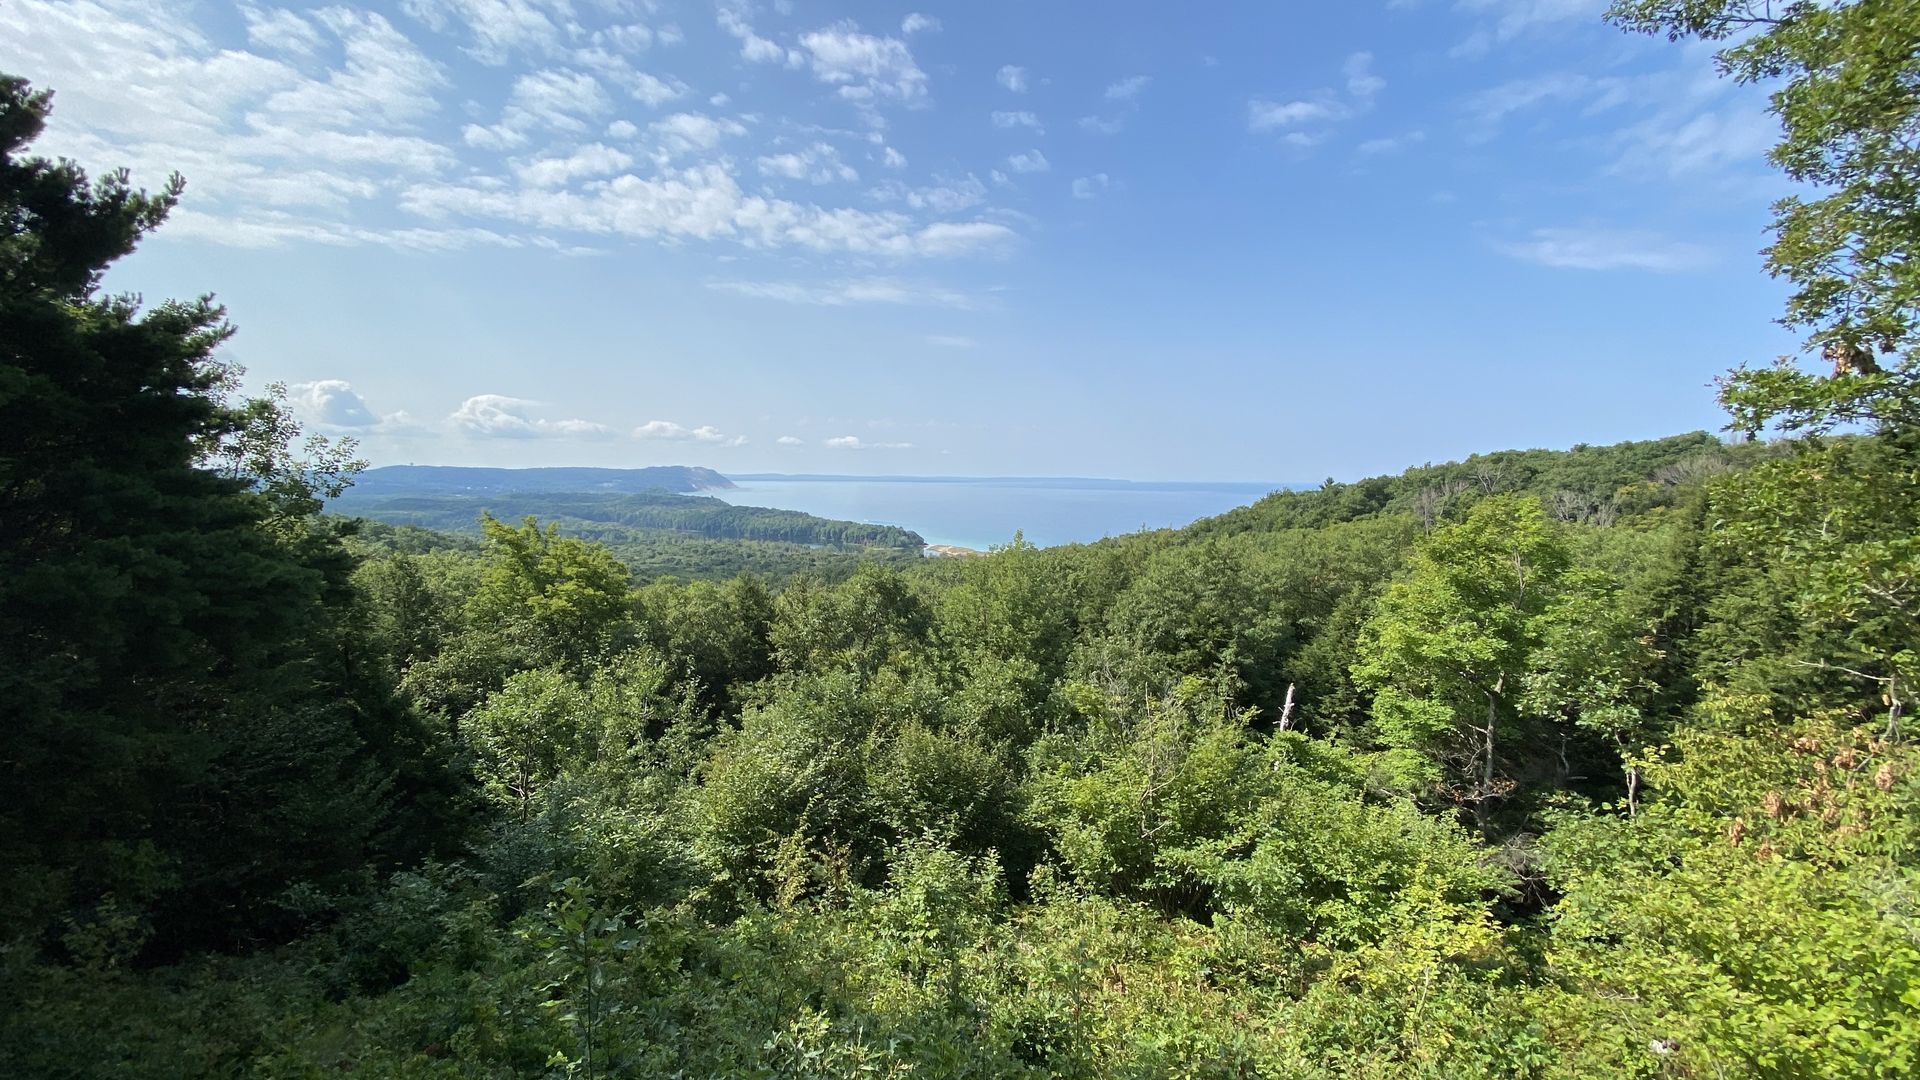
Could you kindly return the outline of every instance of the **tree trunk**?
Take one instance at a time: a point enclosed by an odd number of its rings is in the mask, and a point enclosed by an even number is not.
[[[1488,693],[1486,725],[1483,732],[1481,779],[1476,808],[1476,822],[1483,836],[1487,834],[1489,805],[1494,789],[1494,759],[1496,744],[1496,728],[1499,697],[1504,687],[1504,673]]]

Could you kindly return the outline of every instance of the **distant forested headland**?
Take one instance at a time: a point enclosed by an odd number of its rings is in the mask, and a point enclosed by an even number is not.
[[[843,576],[869,561],[901,562],[921,557],[925,542],[914,532],[896,527],[831,520],[793,511],[733,505],[715,499],[640,486],[657,480],[679,484],[696,477],[705,489],[732,485],[712,470],[675,468],[670,470],[471,470],[485,477],[455,476],[470,470],[444,471],[423,484],[418,477],[357,484],[329,503],[331,513],[387,524],[479,537],[484,518],[517,521],[535,517],[568,536],[603,544],[642,581],[659,577],[724,578],[751,572],[779,582],[805,572]],[[460,492],[433,494],[393,494],[396,488]],[[391,534],[373,531],[361,542],[377,545]],[[588,483],[586,490],[566,486]]]

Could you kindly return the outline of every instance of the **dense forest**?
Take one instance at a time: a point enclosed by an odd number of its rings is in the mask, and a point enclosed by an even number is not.
[[[19,80],[0,78],[0,697],[10,708],[0,759],[0,1072],[10,1076],[803,1077],[1908,1077],[1920,1068],[1920,759],[1906,729],[1920,662],[1920,208],[1920,4],[1876,1],[1779,5],[1765,18],[1730,0],[1630,0],[1611,15],[1627,29],[1719,41],[1724,72],[1776,85],[1780,168],[1818,194],[1781,202],[1767,268],[1794,288],[1787,313],[1821,361],[1741,369],[1722,384],[1736,435],[1505,454],[1275,497],[1190,528],[1046,550],[1016,540],[987,558],[864,565],[846,577],[644,583],[603,546],[535,523],[489,523],[478,540],[324,514],[354,476],[353,447],[302,437],[274,396],[248,398],[219,348],[231,329],[210,298],[148,306],[101,289],[103,271],[167,218],[182,185],[150,194],[29,153],[53,101]]]

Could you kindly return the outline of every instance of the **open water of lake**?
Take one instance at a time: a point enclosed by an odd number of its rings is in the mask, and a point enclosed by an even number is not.
[[[1008,543],[1018,529],[1030,543],[1042,546],[1091,541],[1148,528],[1176,527],[1247,504],[1286,485],[1258,483],[1166,483],[1060,479],[1021,479],[775,478],[735,476],[736,489],[702,492],[733,504],[791,509],[829,518],[900,526],[918,532],[927,542],[981,549]]]

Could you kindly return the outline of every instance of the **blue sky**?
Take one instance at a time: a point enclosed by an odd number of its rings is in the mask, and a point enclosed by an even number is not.
[[[1296,481],[1365,475],[1484,450],[1649,437],[1719,424],[1713,377],[1794,348],[1773,320],[1783,291],[1758,268],[1769,203],[1785,191],[1762,160],[1777,130],[1760,92],[1717,81],[1706,49],[1627,36],[1599,21],[1605,0],[1393,0],[1308,4],[666,2],[639,0],[408,0],[392,5],[0,0],[0,68],[57,91],[54,121],[40,148],[156,184],[177,168],[190,184],[176,217],[108,282],[154,299],[215,291],[241,330],[229,349],[255,385],[282,380],[313,428],[356,437],[373,462],[638,465],[694,462],[723,470]]]

